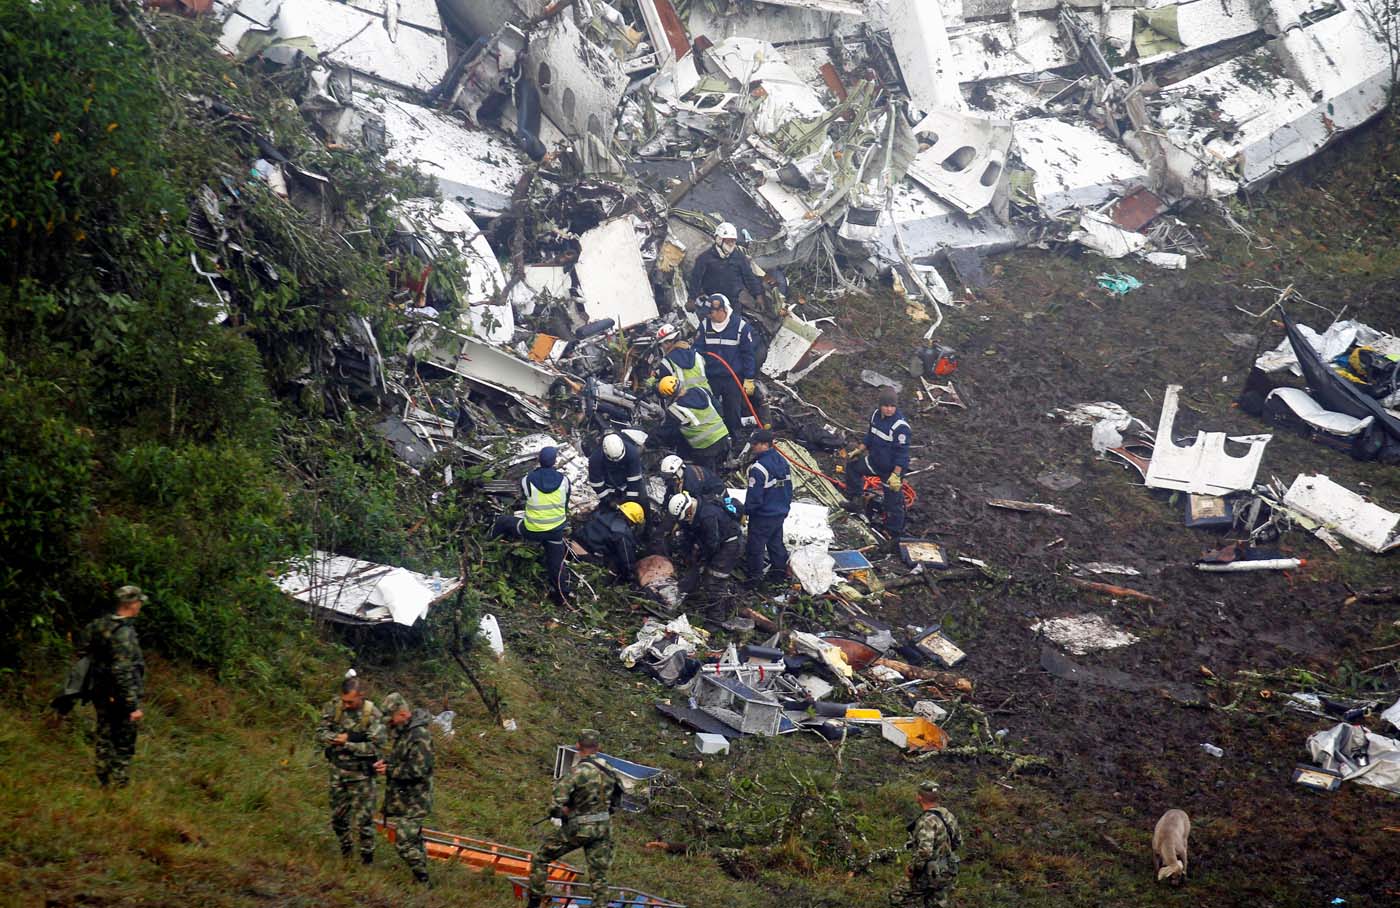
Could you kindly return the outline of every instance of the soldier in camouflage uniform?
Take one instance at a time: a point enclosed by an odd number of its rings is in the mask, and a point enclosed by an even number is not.
[[[550,816],[562,821],[562,825],[552,830],[531,859],[528,908],[539,908],[546,895],[545,886],[549,864],[571,851],[583,848],[588,870],[593,906],[605,906],[608,902],[607,874],[612,861],[611,816],[621,802],[622,786],[613,771],[598,757],[599,735],[595,730],[585,729],[580,732],[577,748],[578,760],[571,771],[555,784]]]
[[[129,782],[129,768],[135,751],[138,723],[143,717],[141,702],[144,691],[144,661],[134,622],[147,598],[137,586],[123,586],[116,591],[116,613],[97,618],[86,627],[84,649],[89,661],[87,687],[96,711],[96,773],[101,786],[125,787]]]
[[[431,812],[434,753],[430,729],[431,715],[424,709],[412,710],[402,694],[392,693],[384,699],[384,710],[390,726],[388,754],[375,765],[376,771],[386,776],[385,821],[394,829],[396,850],[411,870],[417,882],[428,886],[427,856],[422,836],[423,822]]]
[[[926,779],[919,787],[918,802],[923,813],[910,827],[911,836],[907,847],[913,855],[906,872],[906,879],[896,886],[890,897],[892,908],[948,908],[948,897],[954,883],[959,864],[958,851],[963,843],[956,819],[950,811],[938,805],[938,784]]]
[[[375,764],[385,749],[386,732],[379,709],[364,697],[359,677],[350,676],[342,682],[339,696],[326,706],[317,729],[317,738],[330,765],[330,790],[331,824],[344,858],[352,854],[352,829],[358,833],[361,860],[365,864],[372,863],[375,846],[374,812],[376,779]]]

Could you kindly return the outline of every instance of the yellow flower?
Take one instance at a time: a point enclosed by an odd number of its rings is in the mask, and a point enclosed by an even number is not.
[[[62,177],[63,171],[60,169],[53,172],[52,180],[56,182]]]
[[[118,127],[118,123],[114,121],[109,123],[106,129],[108,133],[115,131]]]
[[[85,100],[84,107],[84,111],[85,113],[89,111],[93,101],[92,97]]]
[[[117,167],[113,166],[109,168],[109,176],[114,177],[118,174],[119,170]]]
[[[59,144],[62,139],[62,135],[61,131],[56,131],[53,135],[53,144]]]

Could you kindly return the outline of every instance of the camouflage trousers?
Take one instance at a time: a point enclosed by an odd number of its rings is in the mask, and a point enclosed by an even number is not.
[[[590,823],[577,826],[566,822],[562,827],[552,830],[535,853],[531,862],[529,890],[532,895],[544,896],[549,864],[575,849],[583,850],[588,871],[592,906],[604,906],[608,904],[608,874],[613,858],[613,847],[609,823]]]
[[[890,893],[889,902],[892,908],[949,908],[949,899],[952,889],[952,880],[930,880],[926,878],[902,879]]]
[[[358,834],[360,855],[372,858],[375,848],[375,829],[373,819],[375,800],[375,781],[373,777],[345,777],[332,768],[330,781],[329,796],[331,811],[331,826],[343,853],[349,855],[353,846],[352,834]]]
[[[124,788],[129,782],[129,768],[134,755],[138,729],[137,724],[129,720],[127,711],[100,707],[96,710],[96,772],[99,783],[104,787],[110,785]]]
[[[426,814],[413,815],[388,815],[385,822],[394,830],[394,842],[397,853],[418,879],[425,879],[427,875],[427,859],[426,850],[422,834],[423,822],[426,818]]]

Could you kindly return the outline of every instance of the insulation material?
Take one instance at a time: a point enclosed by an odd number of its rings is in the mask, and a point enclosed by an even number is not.
[[[1224,433],[1198,432],[1194,443],[1188,447],[1177,446],[1173,439],[1172,430],[1179,404],[1178,396],[1182,386],[1170,384],[1166,390],[1153,453],[1145,479],[1145,486],[1219,496],[1252,488],[1267,443],[1273,436],[1230,437],[1231,441],[1248,444],[1248,452],[1243,456],[1234,456],[1226,452],[1224,447],[1227,437]]]
[[[462,582],[457,578],[430,577],[404,568],[370,562],[316,550],[306,560],[293,563],[290,569],[274,581],[282,591],[293,598],[328,612],[331,620],[355,624],[378,624],[393,623],[410,627],[427,614],[430,605],[456,592]]]
[[[638,234],[630,218],[616,218],[605,222],[579,236],[581,251],[575,270],[585,309],[591,320],[610,318],[615,320],[618,328],[623,329],[657,318],[658,312],[640,249]]]
[[[807,545],[790,552],[789,566],[802,585],[804,591],[810,595],[822,595],[836,583],[835,562],[824,545]]]
[[[1138,642],[1138,638],[1129,632],[1116,627],[1101,615],[1087,614],[1047,619],[1031,625],[1031,630],[1055,642],[1074,655],[1081,655],[1100,650],[1119,648]]]
[[[834,534],[829,524],[829,509],[822,505],[807,501],[793,501],[783,527],[784,544],[790,552],[804,546],[816,544],[829,549],[834,543]],[[742,506],[746,489],[728,489],[729,496]]]
[[[1091,211],[1085,211],[1080,213],[1079,228],[1066,238],[1070,241],[1077,242],[1089,249],[1107,258],[1117,259],[1139,251],[1148,245],[1149,239],[1143,234],[1122,228],[1106,215]]]
[[[1297,476],[1282,499],[1285,505],[1374,553],[1382,553],[1400,546],[1400,515],[1379,506],[1319,474]]]

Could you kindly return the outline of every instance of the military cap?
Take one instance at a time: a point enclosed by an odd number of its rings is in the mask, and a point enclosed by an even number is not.
[[[586,728],[579,731],[577,744],[582,747],[586,747],[595,748],[599,746],[600,734],[597,730],[590,728]]]
[[[881,388],[879,395],[879,404],[882,406],[897,406],[897,392],[895,388],[887,385]]]
[[[919,793],[923,795],[936,795],[939,791],[939,786],[937,782],[931,779],[925,779],[919,783]]]
[[[401,711],[410,709],[409,704],[402,694],[394,692],[387,695],[381,703],[382,709],[384,713],[391,716]]]
[[[149,599],[138,586],[132,585],[124,585],[116,590],[115,595],[115,600],[119,603],[134,600],[145,602]]]

